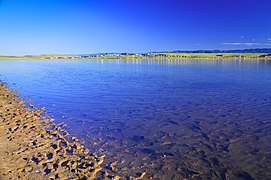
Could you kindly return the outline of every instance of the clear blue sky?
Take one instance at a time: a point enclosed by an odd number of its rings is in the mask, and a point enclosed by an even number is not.
[[[0,54],[5,55],[19,55],[53,53],[72,53],[125,52],[138,52],[172,50],[180,49],[184,50],[207,49],[235,49],[271,47],[271,0],[152,0],[36,0],[0,0]]]

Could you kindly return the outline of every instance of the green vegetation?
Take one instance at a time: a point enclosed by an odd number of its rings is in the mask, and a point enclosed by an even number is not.
[[[3,59],[21,59],[23,57],[19,56],[0,56],[0,60]]]
[[[39,59],[78,59],[81,57],[79,56],[66,55],[56,54],[47,54],[43,55],[35,55],[31,56],[33,55],[23,56],[0,56],[0,61],[1,59],[4,60],[10,60],[15,59],[13,60],[20,59],[24,60]]]
[[[268,54],[258,53],[161,53],[166,55],[166,57],[177,58],[259,58],[266,57],[270,56]]]
[[[145,54],[115,54],[101,55],[93,57],[89,57],[89,58],[102,59],[241,59],[271,59],[271,55],[270,54],[262,53],[149,53]]]
[[[30,59],[28,60],[35,59],[271,59],[271,54],[263,53],[143,53],[139,54],[127,53],[121,53],[109,54],[105,53],[107,54],[89,55],[73,55],[51,54],[40,55],[28,56],[0,56],[0,60],[3,59],[7,60],[12,59],[26,59],[24,60]]]

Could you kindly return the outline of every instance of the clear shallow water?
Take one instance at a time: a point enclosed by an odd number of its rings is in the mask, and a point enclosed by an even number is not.
[[[271,61],[265,61],[193,60],[139,60],[103,60],[53,60],[9,61],[0,60],[0,79],[7,82],[10,87],[19,89],[21,96],[34,98],[35,105],[46,107],[49,114],[54,116],[57,122],[64,122],[68,124],[67,129],[74,135],[80,138],[93,152],[102,149],[101,154],[106,153],[104,169],[111,173],[126,176],[138,176],[142,172],[147,171],[146,177],[153,177],[159,179],[200,178],[225,179],[229,177],[236,179],[267,179],[271,177]],[[115,165],[113,169],[109,167]]]

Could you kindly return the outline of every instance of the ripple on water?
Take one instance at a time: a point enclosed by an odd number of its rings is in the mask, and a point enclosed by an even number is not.
[[[21,95],[30,96],[47,108],[48,113],[55,116],[56,121],[64,121],[68,124],[67,128],[72,134],[80,137],[93,152],[102,149],[99,153],[106,153],[104,169],[112,174],[139,177],[147,171],[146,177],[151,177],[159,179],[201,178],[208,179],[224,179],[228,178],[251,179],[265,179],[271,176],[270,172],[271,166],[271,79],[270,62],[262,61],[224,61],[218,60],[194,61],[158,61],[152,60],[136,61],[58,61],[0,61],[1,78],[6,78],[10,82],[16,82],[17,86],[21,87]]]

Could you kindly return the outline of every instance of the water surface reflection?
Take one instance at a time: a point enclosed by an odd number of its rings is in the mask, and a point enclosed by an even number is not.
[[[30,96],[35,99],[36,105],[45,106],[49,114],[53,115],[58,122],[65,121],[68,125],[68,129],[72,134],[80,137],[93,152],[102,149],[101,154],[106,153],[104,169],[110,173],[125,176],[140,176],[143,172],[147,172],[145,177],[157,179],[204,178],[223,179],[229,178],[238,179],[268,179],[271,175],[271,80],[270,61],[256,60],[97,60],[82,61],[73,60],[41,60],[37,61],[0,61],[1,78],[8,82],[11,87],[20,87],[21,96]]]

